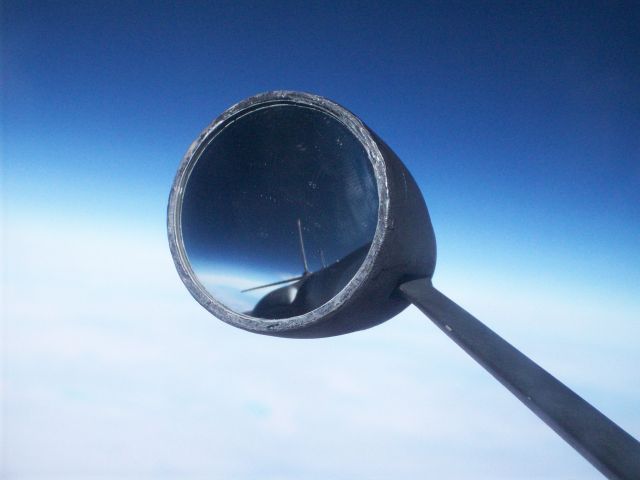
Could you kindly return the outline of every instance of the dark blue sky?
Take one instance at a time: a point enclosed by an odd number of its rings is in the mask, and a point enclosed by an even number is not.
[[[141,221],[162,222],[164,203],[178,161],[199,131],[229,105],[255,93],[275,89],[303,90],[326,96],[354,111],[394,148],[420,183],[431,211],[440,245],[456,245],[473,256],[485,255],[484,242],[506,254],[516,242],[534,250],[541,244],[556,245],[560,256],[605,255],[609,247],[636,253],[640,242],[640,9],[636,3],[614,2],[505,3],[493,2],[386,2],[271,2],[4,2],[3,18],[4,159],[10,201],[37,209],[47,204],[58,211],[79,210],[90,216],[139,215],[135,207],[147,209]],[[584,251],[575,252],[574,238]]]

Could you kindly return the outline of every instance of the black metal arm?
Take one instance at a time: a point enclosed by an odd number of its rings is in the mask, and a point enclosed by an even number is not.
[[[530,409],[602,473],[610,479],[640,480],[640,443],[566,386],[474,317],[432,286],[428,279],[419,279],[404,283],[399,288],[401,295],[414,304],[454,341],[508,389]]]

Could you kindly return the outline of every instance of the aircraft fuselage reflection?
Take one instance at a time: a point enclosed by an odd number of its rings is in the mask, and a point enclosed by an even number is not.
[[[315,272],[303,274],[301,278],[289,285],[272,291],[264,296],[248,314],[257,318],[275,319],[286,318],[301,315],[321,306],[337,295],[343,286],[347,284],[362,264],[370,248],[370,242],[358,248],[333,264]]]

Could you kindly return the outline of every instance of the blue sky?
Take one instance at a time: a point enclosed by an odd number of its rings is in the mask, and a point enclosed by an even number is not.
[[[376,329],[338,338],[307,342],[266,338],[237,331],[214,319],[190,298],[173,269],[164,231],[166,202],[177,164],[193,139],[218,113],[247,96],[274,89],[302,90],[329,97],[355,112],[399,154],[420,185],[430,210],[438,243],[437,286],[609,415],[636,437],[640,436],[638,352],[640,300],[640,8],[632,3],[562,2],[557,4],[472,2],[395,3],[197,2],[9,2],[2,3],[3,401],[2,469],[8,478],[158,478],[375,478],[431,476],[454,478],[599,478],[597,473],[412,308]]]

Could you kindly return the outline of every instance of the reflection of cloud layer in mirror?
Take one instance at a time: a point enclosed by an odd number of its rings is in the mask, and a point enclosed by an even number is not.
[[[284,285],[279,285],[261,288],[257,290],[243,291],[255,287],[290,278],[296,275],[277,273],[262,272],[234,269],[221,265],[215,266],[209,265],[205,267],[193,267],[199,281],[212,296],[234,311],[245,313],[250,312],[255,306],[257,302],[267,294]]]
[[[343,124],[327,114],[311,108],[292,105],[278,105],[254,111],[237,119],[218,132],[198,159],[185,187],[181,217],[185,250],[192,265],[227,265],[222,270],[206,268],[195,272],[200,277],[204,271],[211,272],[217,283],[201,281],[214,297],[234,310],[245,311],[249,297],[232,292],[231,284],[224,286],[226,272],[251,272],[250,276],[232,275],[228,282],[266,277],[247,288],[301,275],[305,269],[298,225],[300,224],[308,270],[316,272],[348,256],[373,239],[377,223],[378,195],[372,165],[361,143]],[[348,268],[349,275],[337,275],[333,291],[337,292],[345,286],[357,269]],[[261,289],[256,292],[262,297],[271,290]],[[321,305],[306,303],[309,310]],[[281,272],[293,272],[282,278]],[[306,311],[296,310],[299,315]]]

